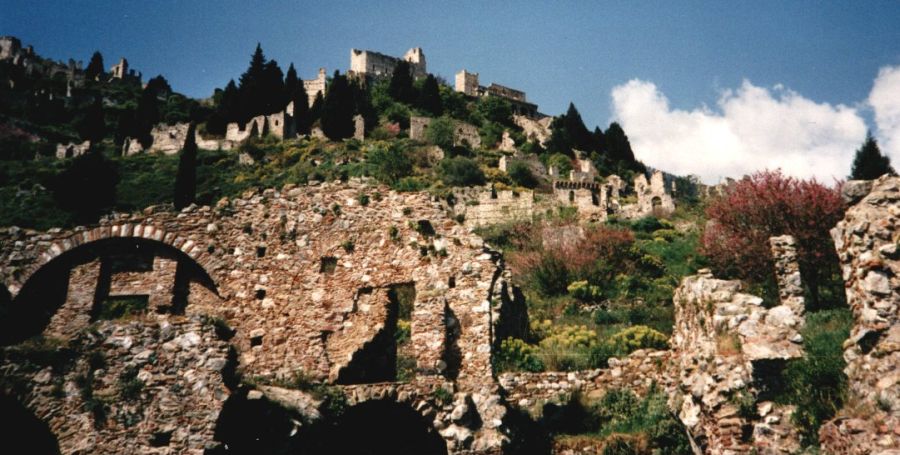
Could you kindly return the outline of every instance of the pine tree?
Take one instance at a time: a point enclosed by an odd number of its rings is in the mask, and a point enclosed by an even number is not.
[[[188,128],[186,140],[180,154],[178,167],[176,176],[173,203],[176,209],[180,210],[186,207],[195,201],[196,189],[197,147],[195,136],[195,125],[192,121]]]
[[[364,80],[360,81],[351,81],[350,83],[354,104],[354,114],[358,114],[363,117],[366,131],[370,130],[376,126],[378,122],[378,114],[371,101],[371,96],[367,85]]]
[[[354,101],[350,86],[345,75],[340,75],[338,71],[335,71],[332,81],[324,100],[324,104],[322,110],[321,122],[323,131],[327,137],[333,140],[337,140],[352,137],[354,130],[353,118],[354,114]]]
[[[612,122],[604,134],[607,142],[608,154],[611,159],[615,161],[623,161],[627,163],[633,163],[636,161],[628,139],[624,131],[617,122]]]
[[[92,56],[88,65],[85,70],[85,75],[86,79],[91,80],[95,79],[98,76],[104,74],[105,68],[104,69],[103,57],[99,51],[95,51]]]
[[[401,102],[409,104],[413,102],[415,98],[415,92],[413,86],[413,79],[409,62],[402,60],[397,63],[394,69],[389,85],[388,90],[389,95],[395,100]]]
[[[851,171],[850,179],[855,180],[870,180],[875,179],[885,174],[896,175],[894,170],[890,163],[890,158],[882,154],[876,141],[871,135],[871,133],[867,133],[867,137],[863,144],[856,152]]]
[[[429,74],[425,80],[418,100],[418,106],[435,116],[440,116],[443,112],[443,108],[438,84],[436,79],[433,75]]]

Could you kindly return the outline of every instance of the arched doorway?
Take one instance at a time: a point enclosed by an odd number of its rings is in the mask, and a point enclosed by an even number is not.
[[[130,306],[140,311],[182,314],[187,304],[191,283],[196,283],[216,294],[216,284],[199,264],[181,250],[162,242],[138,237],[112,237],[84,244],[63,253],[38,269],[27,279],[18,294],[12,299],[0,299],[0,345],[14,344],[42,333],[63,305],[74,310],[74,314],[66,314],[60,322],[72,331],[94,320],[115,318],[133,310]]]

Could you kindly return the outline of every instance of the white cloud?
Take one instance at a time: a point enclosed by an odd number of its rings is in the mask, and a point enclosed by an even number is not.
[[[716,183],[723,177],[739,177],[757,170],[780,168],[787,174],[804,178],[815,177],[823,183],[831,184],[834,178],[842,179],[848,174],[854,153],[864,139],[866,132],[865,122],[856,109],[842,105],[817,103],[779,85],[771,89],[755,86],[747,80],[738,89],[722,91],[715,110],[706,106],[688,111],[671,108],[665,95],[651,82],[633,80],[612,89],[613,117],[621,123],[628,136],[636,156],[650,166],[681,175],[696,174],[706,183]],[[900,116],[894,115],[895,125],[900,125]],[[892,112],[898,113],[896,102]]]
[[[868,101],[874,111],[877,130],[876,135],[881,150],[890,157],[895,169],[900,165],[900,66],[881,68],[869,96]]]

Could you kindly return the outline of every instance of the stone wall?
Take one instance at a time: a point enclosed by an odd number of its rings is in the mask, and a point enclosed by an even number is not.
[[[187,134],[189,127],[189,123],[178,123],[171,125],[160,123],[153,127],[151,131],[152,145],[146,150],[137,139],[126,138],[122,151],[123,156],[128,156],[143,152],[152,153],[159,153],[167,155],[177,154],[182,150],[187,138]],[[235,147],[239,141],[231,139],[206,139],[199,132],[195,132],[195,141],[199,149],[210,150],[229,150]]]
[[[652,173],[649,183],[644,174],[639,174],[634,181],[634,190],[638,199],[636,203],[623,206],[621,216],[627,219],[635,219],[651,215],[662,217],[671,215],[675,209],[674,199],[666,188],[663,173],[657,170]]]
[[[417,47],[407,51],[402,58],[403,59],[368,50],[351,49],[350,60],[350,74],[355,76],[382,78],[391,76],[398,62],[404,60],[410,63],[412,74],[414,78],[421,78],[427,76],[427,66],[425,57],[422,49]]]
[[[488,225],[515,220],[532,220],[534,213],[534,193],[530,190],[518,192],[507,190],[499,191],[489,190],[479,193],[476,205],[463,204],[465,220],[467,226],[475,227]]]
[[[478,128],[473,125],[463,122],[454,120],[454,136],[453,140],[455,146],[465,146],[474,149],[480,148],[482,146]],[[410,117],[410,130],[409,137],[414,140],[427,141],[427,129],[433,119],[428,117]]]
[[[410,319],[415,374],[408,387],[431,387],[435,380],[453,382],[455,397],[463,396],[481,419],[440,429],[455,453],[489,453],[509,440],[501,427],[505,413],[491,369],[492,300],[501,298],[497,290],[506,286],[496,255],[485,252],[482,240],[445,215],[444,209],[425,194],[399,193],[357,181],[346,184],[294,187],[247,194],[242,198],[222,201],[215,207],[190,207],[178,214],[153,207],[140,213],[115,215],[101,220],[99,226],[41,232],[10,228],[0,229],[0,259],[3,281],[12,300],[13,318],[20,322],[19,339],[32,335],[73,338],[98,324],[95,312],[104,295],[150,295],[147,312],[130,322],[138,331],[131,339],[132,346],[146,344],[144,356],[162,356],[166,346],[149,344],[155,318],[209,318],[229,327],[229,345],[235,349],[238,371],[246,377],[288,381],[299,372],[318,381],[334,380],[347,366],[359,362],[377,362],[381,354],[370,350],[394,328],[383,306],[391,304],[390,291],[395,284],[410,283],[416,288]],[[111,273],[104,289],[102,269],[116,257],[101,245],[151,245],[152,266]],[[90,420],[81,418],[87,429],[57,434],[64,453],[73,453],[82,438],[93,438],[99,448],[132,434],[108,435],[89,430]],[[193,401],[177,400],[166,406],[167,412],[195,413]],[[360,194],[381,194],[364,207],[358,203]],[[215,444],[202,433],[192,437],[191,444]],[[38,383],[25,376],[25,390],[38,391]],[[216,407],[205,413],[205,425],[215,421]],[[105,322],[116,334],[126,322]],[[60,316],[41,322],[42,313]],[[142,422],[136,432],[149,431]],[[195,345],[203,352],[205,340]],[[31,407],[38,416],[46,413]],[[146,438],[128,444],[143,444]],[[33,406],[26,396],[22,403]]]
[[[198,319],[161,315],[143,320],[101,322],[74,336],[66,351],[56,351],[61,358],[54,366],[23,362],[33,350],[46,348],[24,345],[3,349],[0,368],[6,384],[17,383],[24,392],[17,398],[46,423],[57,438],[61,453],[200,453],[216,446],[214,435],[218,412],[229,393],[222,378],[228,364],[228,348],[226,343],[218,339],[212,326]]]
[[[667,378],[664,373],[670,358],[670,351],[639,350],[621,359],[609,358],[609,368],[566,372],[518,373],[501,373],[498,379],[510,405],[520,408],[536,418],[540,416],[542,407],[548,403],[563,405],[577,392],[591,398],[601,398],[606,392],[616,389],[630,390],[639,395],[645,395],[653,385],[665,390]]]
[[[90,148],[91,142],[87,140],[80,144],[76,143],[61,144],[57,144],[55,158],[62,159],[75,157],[85,154]]]
[[[676,323],[670,343],[673,352],[667,375],[675,381],[670,390],[670,405],[695,439],[709,454],[736,454],[759,450],[769,453],[790,453],[799,449],[799,436],[790,424],[791,406],[774,404],[766,394],[772,380],[787,360],[802,357],[801,339],[796,329],[802,324],[802,316],[794,314],[786,304],[768,310],[762,307],[762,299],[742,292],[740,282],[714,279],[708,271],[702,270],[699,275],[684,278],[674,297]],[[741,410],[741,402],[753,407],[754,415]]]
[[[319,68],[316,79],[302,80],[304,91],[306,92],[308,99],[308,107],[312,107],[317,95],[321,94],[324,99],[326,86],[326,68]]]
[[[897,215],[900,210],[900,178],[884,176],[874,181],[849,181],[842,187],[846,202],[856,204],[848,209],[844,218],[831,232],[841,264],[848,303],[853,313],[854,323],[849,338],[844,344],[845,371],[849,381],[849,395],[846,406],[833,421],[821,428],[820,435],[823,449],[831,453],[863,454],[868,453],[892,454],[900,452],[900,303],[900,252],[897,245],[900,226]]]

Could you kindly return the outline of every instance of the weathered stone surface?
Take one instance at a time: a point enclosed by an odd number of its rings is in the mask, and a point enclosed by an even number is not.
[[[798,335],[796,328],[802,324],[802,314],[795,314],[787,304],[768,310],[762,307],[762,299],[742,292],[740,282],[714,279],[708,270],[702,270],[699,275],[684,278],[674,297],[676,325],[670,343],[673,351],[667,374],[676,381],[670,391],[670,405],[707,454],[746,453],[764,448],[772,453],[790,453],[799,449],[799,436],[790,423],[791,406],[757,403],[770,416],[754,419],[736,415],[736,399],[756,401],[761,378],[755,376],[756,370],[781,366],[784,360],[800,357],[803,350],[795,340]],[[752,438],[746,438],[743,431],[744,427],[752,429]]]
[[[900,268],[896,255],[900,222],[896,216],[900,208],[900,178],[884,176],[874,181],[849,181],[842,187],[845,200],[856,203],[831,232],[842,267],[848,303],[854,315],[854,324],[849,338],[844,344],[845,371],[849,380],[848,407],[838,413],[838,417],[821,428],[820,437],[823,449],[830,453],[860,454],[869,453],[900,453],[900,359],[900,301],[897,278]]]
[[[111,337],[136,358],[151,359],[158,352],[204,352],[220,343],[195,330],[183,331],[161,322],[151,338],[140,331],[155,324],[155,313],[175,313],[219,322],[230,335],[229,344],[236,349],[238,372],[266,380],[290,379],[299,372],[321,382],[340,377],[340,372],[365,356],[365,346],[390,328],[389,292],[396,284],[411,283],[416,291],[409,317],[412,354],[415,360],[415,378],[399,385],[347,386],[348,390],[374,390],[400,399],[397,390],[432,401],[435,384],[445,384],[480,417],[453,422],[448,410],[445,424],[457,428],[445,434],[453,453],[496,452],[508,439],[503,425],[506,409],[491,371],[491,329],[511,297],[498,255],[485,250],[482,240],[448,216],[442,207],[426,194],[397,193],[356,180],[346,183],[250,192],[241,198],[221,201],[214,207],[188,207],[179,214],[155,207],[136,214],[116,214],[103,219],[98,226],[41,232],[10,228],[0,229],[0,260],[3,278],[15,305],[32,305],[36,287],[47,285],[47,277],[31,280],[40,270],[60,270],[58,277],[72,286],[56,303],[56,315],[42,330],[46,336],[75,337],[94,320],[90,309],[100,296],[147,296],[147,315],[129,322],[137,334]],[[150,259],[144,266],[98,274],[115,256],[100,246],[118,244],[147,248]],[[76,450],[83,438],[93,438],[92,448],[120,443],[132,435],[96,433],[87,426],[59,440],[66,454]],[[214,444],[211,438],[218,406],[228,393],[211,402],[204,398],[204,430],[189,440],[192,445]],[[191,400],[170,400],[165,407],[171,415],[194,412]],[[215,360],[196,360],[194,368],[205,365],[218,372],[226,365],[219,355]],[[137,424],[142,432],[157,424],[149,413]],[[52,409],[63,405],[51,397],[45,403]],[[359,204],[362,193],[371,196],[367,205]],[[142,444],[147,438],[125,444]]]

